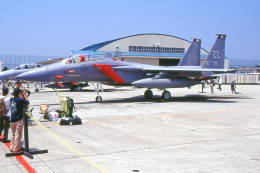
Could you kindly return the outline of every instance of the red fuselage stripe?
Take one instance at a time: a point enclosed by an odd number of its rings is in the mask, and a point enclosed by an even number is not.
[[[112,68],[111,65],[103,64],[93,64],[93,66],[97,68],[99,70],[104,74],[110,78],[111,79],[118,84],[124,83],[124,80],[119,76],[116,73]]]

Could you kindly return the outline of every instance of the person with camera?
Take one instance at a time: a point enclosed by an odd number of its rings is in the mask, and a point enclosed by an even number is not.
[[[19,87],[15,87],[17,88],[14,88],[13,93],[14,97],[10,99],[10,103],[11,119],[11,144],[10,151],[13,152],[19,152],[21,149],[21,143],[23,128],[23,112],[25,108],[26,110],[29,104],[29,101],[25,91],[21,90]]]

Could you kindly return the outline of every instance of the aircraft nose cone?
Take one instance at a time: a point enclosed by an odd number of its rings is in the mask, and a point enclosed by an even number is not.
[[[46,74],[47,70],[47,68],[43,68],[39,69],[31,70],[29,71],[18,75],[13,79],[19,80],[34,81],[43,81],[41,82],[47,81],[50,75]],[[45,72],[44,76],[43,73],[43,72]]]
[[[0,75],[0,80],[9,80],[10,78],[15,76],[16,74],[12,71],[3,71],[5,72],[1,72]]]
[[[4,80],[5,78],[5,74],[0,74],[0,80]]]

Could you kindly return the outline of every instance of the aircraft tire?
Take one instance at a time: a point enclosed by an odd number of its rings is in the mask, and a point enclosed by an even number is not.
[[[164,100],[169,101],[171,98],[171,93],[169,91],[165,90],[162,94],[162,99],[166,99]]]
[[[151,100],[153,97],[153,92],[149,89],[145,91],[144,96],[146,100]]]
[[[70,91],[75,91],[75,89],[76,88],[72,87],[71,86]]]
[[[37,88],[36,87],[35,92],[39,92],[39,89]]]
[[[78,91],[82,91],[82,87],[81,86],[77,86],[76,89]]]
[[[96,102],[99,103],[103,102],[102,101],[102,97],[101,96],[97,96],[96,98]]]

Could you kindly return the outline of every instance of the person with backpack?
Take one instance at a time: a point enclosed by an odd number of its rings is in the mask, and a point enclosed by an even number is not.
[[[11,144],[10,151],[13,152],[19,152],[21,149],[21,142],[23,130],[23,119],[24,109],[27,109],[28,104],[29,106],[29,101],[27,97],[26,92],[17,87],[18,88],[14,88],[14,93],[13,91],[14,97],[10,99],[10,103],[11,119]]]
[[[4,132],[2,141],[3,143],[10,142],[10,140],[8,140],[8,131],[10,127],[10,113],[9,109],[10,103],[10,98],[7,98],[8,92],[9,94],[9,89],[5,87],[3,87],[2,90],[2,95],[0,97],[0,137],[2,134],[2,132]]]

